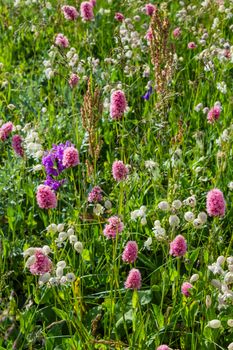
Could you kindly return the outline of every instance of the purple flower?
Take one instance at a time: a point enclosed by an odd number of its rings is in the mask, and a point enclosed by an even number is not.
[[[150,97],[153,92],[153,90],[151,86],[150,87],[146,93],[146,94],[142,96],[143,99],[148,101]]]
[[[65,181],[64,179],[60,180],[56,180],[51,177],[52,176],[47,176],[45,182],[44,180],[44,185],[45,185],[49,186],[52,190],[57,191],[59,188]]]
[[[42,164],[44,165],[47,176],[58,176],[66,167],[64,166],[62,161],[63,159],[64,150],[69,147],[74,146],[68,141],[64,144],[53,145],[52,149],[50,151],[46,152],[42,159]]]

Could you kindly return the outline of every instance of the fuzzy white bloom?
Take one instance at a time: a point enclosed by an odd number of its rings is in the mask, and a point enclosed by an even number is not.
[[[145,226],[147,224],[147,220],[145,216],[143,218],[142,216],[140,223],[141,221],[141,225]]]
[[[203,224],[200,219],[197,218],[193,220],[193,226],[196,228],[201,228]]]
[[[131,220],[134,221],[140,216],[140,211],[138,210],[133,210],[135,211],[131,212],[130,216],[131,214]]]
[[[169,223],[171,227],[175,227],[179,226],[180,220],[178,216],[176,215],[170,215],[169,218]]]
[[[35,263],[36,259],[35,255],[33,255],[29,257],[26,262],[25,266],[28,268],[33,264]]]
[[[208,268],[214,275],[217,274],[222,274],[224,272],[219,263],[213,263],[213,264],[208,266]]]
[[[63,268],[61,267],[57,267],[56,272],[56,277],[57,277],[61,278],[63,275]]]
[[[23,254],[24,258],[28,256],[34,255],[35,254],[35,250],[38,248],[31,247],[27,249],[23,252]]]
[[[94,208],[93,211],[94,214],[98,216],[99,216],[104,213],[105,208],[101,205],[102,204],[97,203]]]
[[[46,77],[49,81],[52,77],[54,77],[55,72],[50,68],[50,67],[46,69],[45,72]]]
[[[233,326],[233,319],[229,319],[227,322],[228,326],[232,328]]]
[[[39,279],[39,284],[43,285],[43,284],[48,282],[51,276],[49,272],[46,272],[46,273],[40,276]]]
[[[233,282],[233,273],[231,272],[227,272],[225,276],[224,277],[224,282],[227,284],[232,284]]]
[[[74,235],[74,229],[73,228],[69,228],[67,232],[68,237],[69,236]]]
[[[50,254],[51,252],[51,250],[49,246],[47,245],[46,245],[42,247],[42,252],[46,255]]]
[[[148,161],[144,161],[146,162],[144,163],[146,168],[150,170],[153,170],[157,165],[158,167],[158,163],[157,163],[152,160],[146,160]]]
[[[227,88],[226,83],[222,81],[222,82],[217,83],[217,91],[218,89],[221,93],[226,94],[227,92]]]
[[[51,277],[48,282],[50,282],[48,283],[52,286],[54,286],[58,285],[59,281],[59,279],[55,277]]]
[[[60,232],[64,231],[64,224],[58,224],[57,227],[57,231]]]
[[[233,342],[229,344],[227,349],[229,350],[233,350]]]
[[[74,248],[79,254],[81,254],[83,250],[83,246],[82,242],[78,241],[76,243],[75,241]]]
[[[150,250],[150,247],[152,243],[152,237],[149,237],[144,243],[144,247],[149,250]]]
[[[60,267],[64,269],[66,266],[66,262],[62,260],[60,261],[55,265],[58,267]]]
[[[221,327],[221,321],[220,321],[216,319],[209,321],[207,325],[207,326],[211,328],[216,329]]]
[[[193,195],[184,200],[184,204],[193,208],[196,206],[196,197]]]
[[[167,237],[166,238],[166,233],[165,229],[161,227],[156,227],[158,228],[154,228],[152,229],[154,233],[155,237],[158,241],[162,241],[166,239]]]
[[[200,220],[202,224],[205,224],[207,220],[207,214],[204,212],[200,212],[198,215],[198,219]]]
[[[106,200],[104,204],[105,208],[108,210],[110,210],[112,208],[112,204],[110,200]]]
[[[75,277],[74,273],[67,273],[66,276],[68,282],[74,282],[76,278]]]
[[[58,236],[58,241],[61,242],[65,241],[66,240],[68,236],[66,232],[64,231],[62,232],[60,232]]]
[[[158,204],[158,208],[164,211],[168,211],[170,208],[169,203],[166,201],[162,201]]]
[[[172,207],[177,210],[181,208],[182,206],[182,202],[179,200],[174,200],[172,203]]]
[[[41,171],[43,169],[43,165],[41,164],[36,164],[38,165],[34,165],[32,168],[33,173],[34,172]]]
[[[220,281],[216,279],[212,279],[211,282],[211,284],[215,287],[219,289],[221,289],[222,285]]]
[[[194,283],[195,282],[199,279],[199,275],[197,274],[193,274],[190,279],[190,283]]]
[[[197,112],[199,112],[202,108],[203,110],[203,105],[204,104],[200,103],[199,104],[195,106],[194,110]]]
[[[62,276],[60,280],[60,284],[66,284],[67,282],[67,277],[66,276]]]
[[[47,227],[47,231],[50,233],[56,233],[57,231],[57,225],[53,223],[51,224]]]
[[[189,222],[190,222],[194,221],[195,217],[195,215],[190,211],[186,212],[184,215],[184,219]]]
[[[212,300],[210,295],[207,295],[206,298],[205,303],[207,308],[211,308],[210,307],[212,303]]]
[[[230,189],[231,192],[233,189],[233,181],[232,181],[228,184],[228,188]]]
[[[229,256],[231,257],[227,257],[227,263],[228,265],[232,265],[233,263],[233,256]]]
[[[77,242],[77,240],[78,240],[76,235],[70,235],[69,238],[70,243],[73,244]]]

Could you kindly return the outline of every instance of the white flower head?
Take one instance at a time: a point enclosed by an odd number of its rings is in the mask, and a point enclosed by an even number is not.
[[[161,201],[158,205],[158,207],[160,210],[167,211],[170,209],[169,203],[166,201]]]
[[[193,212],[189,211],[184,214],[184,219],[189,222],[193,222],[195,218],[195,214],[194,216]]]
[[[171,227],[175,227],[179,226],[180,220],[178,216],[176,215],[170,215],[169,218],[169,223]]]
[[[216,319],[209,321],[207,325],[207,326],[211,328],[216,329],[221,327],[221,321]]]

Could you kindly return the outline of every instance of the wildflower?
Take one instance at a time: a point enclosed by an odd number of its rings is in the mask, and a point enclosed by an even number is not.
[[[72,234],[72,235],[69,236],[69,242],[72,244],[74,244],[78,241],[77,236]]]
[[[175,256],[175,257],[179,257],[184,256],[187,250],[187,245],[186,241],[182,235],[178,235],[170,244],[170,249],[169,254]]]
[[[42,285],[48,282],[51,277],[50,273],[48,272],[45,273],[39,277],[39,285]]]
[[[110,112],[111,118],[117,120],[121,119],[126,109],[127,105],[127,103],[125,95],[123,91],[121,90],[115,90],[111,95],[110,108]]]
[[[154,12],[156,9],[156,8],[153,4],[149,3],[150,4],[146,4],[145,7],[145,12],[148,16],[152,16]]]
[[[194,283],[195,282],[199,279],[199,275],[197,274],[193,274],[190,279],[190,283]]]
[[[67,20],[71,20],[71,21],[76,19],[79,15],[79,14],[75,7],[67,5],[63,6],[61,7],[63,8],[61,8],[65,17]]]
[[[172,350],[166,345],[161,345],[155,350]]]
[[[232,328],[233,326],[233,319],[229,319],[227,322],[228,326]]]
[[[170,207],[167,201],[161,201],[158,205],[158,207],[160,210],[167,211],[171,208]]]
[[[150,250],[150,247],[152,243],[152,239],[150,236],[144,243],[144,248],[147,248],[145,249]]]
[[[126,245],[122,255],[122,259],[124,262],[131,263],[135,262],[136,258],[137,260],[138,250],[138,246],[136,242],[134,241],[129,241]]]
[[[48,185],[39,185],[37,190],[36,199],[37,197],[37,202],[40,208],[45,209],[56,208],[57,204],[57,199],[55,194]]]
[[[171,227],[175,227],[179,226],[180,220],[178,216],[176,215],[172,215],[170,216],[169,217],[169,223]]]
[[[184,204],[189,206],[193,208],[194,207],[196,206],[196,197],[193,195],[184,200]]]
[[[233,350],[233,342],[229,344],[227,349],[229,350]]]
[[[99,186],[95,186],[91,191],[88,196],[88,202],[92,203],[93,202],[101,202],[103,198],[102,194],[102,190]]]
[[[56,277],[61,278],[63,275],[63,268],[62,267],[58,267],[56,270]]]
[[[166,233],[165,229],[159,226],[157,227],[155,227],[152,229],[156,239],[159,241],[162,241],[166,239],[167,237],[166,238]]]
[[[71,88],[73,88],[78,84],[79,80],[79,76],[77,74],[73,73],[72,73],[69,80],[69,84]]]
[[[173,36],[174,38],[178,38],[181,34],[181,31],[179,27],[178,27],[174,29],[173,32]]]
[[[84,22],[85,21],[90,21],[94,18],[93,7],[92,3],[88,2],[89,1],[85,1],[81,3],[80,12],[81,12],[81,16]]]
[[[197,218],[193,220],[193,226],[196,228],[201,228],[203,224],[199,218]]]
[[[108,219],[109,224],[106,224],[103,232],[105,236],[109,239],[111,238],[115,238],[117,234],[121,233],[122,232],[124,228],[124,224],[122,223],[120,218],[116,216],[113,216]]]
[[[56,264],[58,266],[56,267],[61,267],[63,270],[66,266],[66,262],[62,260],[60,261]]]
[[[206,298],[205,303],[207,308],[211,308],[210,307],[212,303],[212,300],[210,295],[207,295]]]
[[[97,203],[94,208],[93,211],[94,214],[98,216],[102,215],[103,214],[105,209],[101,204]]]
[[[196,42],[192,42],[188,43],[188,48],[190,49],[194,49],[198,46],[194,43]]]
[[[226,94],[227,92],[227,86],[225,82],[223,81],[218,83],[217,84],[217,91],[218,89],[221,93]]]
[[[205,224],[207,220],[207,214],[205,212],[201,212],[198,214],[198,218],[202,224]]]
[[[149,29],[146,34],[145,37],[145,38],[147,41],[151,41],[153,37],[153,34],[151,29]]]
[[[182,206],[182,202],[179,200],[174,200],[172,203],[172,208],[176,209],[177,210],[181,208]]]
[[[49,186],[52,190],[57,191],[62,184],[63,184],[65,180],[56,180],[51,177],[52,176],[47,176],[45,182],[44,180],[44,185],[45,185]]]
[[[120,182],[119,181],[125,180],[128,174],[128,169],[125,164],[121,161],[114,161],[113,165],[112,166],[112,171],[113,177],[116,181]]]
[[[13,125],[12,122],[8,122],[4,124],[3,124],[0,129],[0,140],[3,141],[9,136],[13,129]]]
[[[20,135],[14,135],[12,138],[12,148],[14,149],[15,153],[21,157],[23,157],[24,153],[24,151],[22,145],[22,139]]]
[[[83,246],[82,242],[78,241],[76,243],[75,241],[74,248],[79,254],[81,254],[83,250]]]
[[[106,200],[104,204],[104,207],[108,210],[110,210],[112,208],[112,204],[110,200]]]
[[[196,105],[194,109],[197,113],[198,112],[203,108],[203,104],[201,103],[200,103]]]
[[[67,168],[73,167],[80,163],[79,158],[79,154],[77,149],[72,146],[71,147],[67,147],[64,151],[62,162],[63,166]]]
[[[50,151],[46,152],[45,153],[42,159],[42,163],[45,168],[46,173],[49,177],[51,175],[53,176],[57,176],[66,168],[63,164],[63,160],[64,150],[67,148],[72,146],[70,142],[68,141],[64,144],[53,145],[52,149]]]
[[[34,255],[33,254],[34,259],[33,263],[29,265],[30,272],[35,275],[42,275],[46,273],[46,272],[50,272],[52,268],[52,263],[48,256],[43,253],[41,248],[36,248]]]
[[[116,15],[114,17],[117,21],[122,22],[125,18],[123,14],[118,12],[114,14]]]
[[[207,115],[207,117],[208,123],[212,124],[217,120],[219,119],[221,111],[221,107],[218,105],[215,106],[209,110],[209,111]]]
[[[190,295],[189,289],[193,288],[193,285],[187,282],[184,282],[182,285],[181,290],[182,294],[186,296],[187,297],[191,296]]]
[[[66,276],[67,282],[74,282],[76,278],[74,274],[75,273],[67,273]]]
[[[63,34],[59,33],[59,35],[58,33],[55,39],[55,45],[59,46],[60,47],[67,48],[69,46],[69,42],[67,38],[67,36],[66,38]]]
[[[131,269],[125,282],[125,284],[124,284],[126,289],[140,289],[141,287],[141,274],[139,270],[134,268],[132,269]]]
[[[89,0],[89,1],[93,7],[96,6],[96,0]]]
[[[150,97],[153,92],[152,86],[151,85],[144,96],[143,94],[142,98],[145,100],[149,100]]]
[[[225,212],[226,206],[223,194],[219,189],[216,188],[208,192],[207,197],[206,203],[207,207],[207,212],[209,216],[224,216]]]
[[[53,223],[51,224],[47,227],[47,232],[50,233],[56,233],[57,231],[57,225]]]
[[[190,211],[186,212],[185,211],[184,218],[185,220],[189,222],[190,222],[194,221],[195,217],[195,215]]]
[[[209,321],[207,325],[207,326],[211,328],[216,329],[221,327],[221,321],[220,321],[216,319]]]

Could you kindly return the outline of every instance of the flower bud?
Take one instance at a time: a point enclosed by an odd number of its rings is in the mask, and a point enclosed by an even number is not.
[[[211,328],[216,329],[221,327],[221,321],[220,321],[216,319],[209,321],[207,325],[207,326]]]

